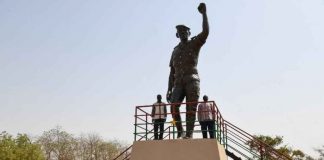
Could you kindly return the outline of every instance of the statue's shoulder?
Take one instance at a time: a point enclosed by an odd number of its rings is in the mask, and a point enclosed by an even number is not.
[[[197,39],[197,36],[193,36],[191,39],[191,41]]]
[[[173,52],[178,52],[179,50],[180,49],[181,49],[180,45],[176,45],[173,50]]]
[[[178,44],[173,48],[175,49],[179,47],[180,45],[180,43]]]
[[[199,48],[200,47],[205,43],[205,42],[206,41],[201,38],[201,34],[197,34],[199,35],[192,37],[190,41],[191,45],[192,45]]]

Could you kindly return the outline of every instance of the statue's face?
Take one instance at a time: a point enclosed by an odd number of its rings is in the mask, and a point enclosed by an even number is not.
[[[177,33],[179,38],[182,40],[187,40],[189,36],[189,32],[186,30],[179,30]]]

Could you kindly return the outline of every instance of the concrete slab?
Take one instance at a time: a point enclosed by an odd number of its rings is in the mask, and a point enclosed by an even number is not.
[[[132,149],[131,156],[130,160],[227,160],[227,158],[224,147],[218,143],[215,139],[176,139],[178,140],[173,140],[139,141],[134,142]]]

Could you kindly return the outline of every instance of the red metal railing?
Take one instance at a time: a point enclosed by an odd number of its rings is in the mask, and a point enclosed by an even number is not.
[[[135,110],[135,114],[134,119],[135,117],[135,121],[134,128],[135,126],[134,133],[134,141],[139,141],[138,137],[142,140],[149,140],[149,135],[154,133],[149,131],[153,126],[151,115],[151,113],[152,105],[146,105],[144,106],[136,106]],[[225,145],[225,129],[224,120],[221,114],[216,105],[212,100],[207,103],[211,103],[213,107],[213,111],[215,115],[215,121],[218,125],[215,126],[216,132],[216,136],[221,143]],[[172,123],[173,122],[164,122],[165,126],[170,127],[172,130],[172,135],[170,135],[170,138],[175,139],[175,135],[174,134],[176,133],[175,128]],[[167,106],[182,105],[180,106],[186,105],[203,103],[205,102],[189,102],[187,103],[178,103],[166,104]],[[181,111],[181,109],[179,115],[185,115],[187,111]],[[170,118],[173,113],[169,112],[167,114]],[[202,132],[200,130],[194,130],[194,133]],[[186,122],[186,121],[182,121],[183,125],[184,127]],[[200,125],[196,125],[194,126],[198,126]]]
[[[239,155],[249,159],[253,158],[254,159],[267,159],[265,158],[276,160],[290,160],[291,158],[277,151],[277,150],[261,141],[256,138],[248,133],[237,127],[229,122],[225,120],[226,136],[227,141],[226,146],[228,151],[233,151]],[[259,148],[257,149],[251,149],[251,145],[252,143],[255,148]]]
[[[213,101],[207,102],[212,104],[213,112],[215,115],[215,130],[216,138],[220,144],[224,145],[227,152],[233,153],[237,156],[246,159],[259,159],[264,160],[268,159],[275,160],[291,160],[288,156],[282,154],[275,149],[270,146],[259,140],[253,136],[227,121],[223,118],[215,102]],[[136,106],[135,110],[134,137],[134,141],[152,140],[154,136],[153,125],[152,121],[151,114],[152,105],[146,105],[144,106]],[[165,135],[164,135],[163,139],[175,139],[176,130],[173,122],[165,122],[166,127],[164,130]],[[130,157],[131,146],[116,157],[114,160],[128,160]],[[184,108],[182,106],[190,104],[205,103],[203,102],[189,102],[187,103],[178,103],[166,104],[167,106],[180,105],[180,108]],[[194,138],[201,138],[201,134],[196,134],[201,132],[201,130],[194,130]],[[180,115],[186,114],[186,112],[180,109]],[[251,146],[252,145],[259,149],[252,149]],[[172,113],[168,112],[167,115],[172,115]],[[184,123],[187,121],[183,121],[180,123]],[[199,124],[194,125],[199,127]],[[120,158],[123,157],[123,159]]]

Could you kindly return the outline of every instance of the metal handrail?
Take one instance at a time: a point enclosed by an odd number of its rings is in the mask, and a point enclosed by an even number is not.
[[[276,158],[286,159],[290,160],[291,158],[284,154],[282,154],[272,147],[260,140],[253,136],[241,129],[229,122],[225,120],[225,123],[230,127],[226,129],[228,130],[233,129],[235,131],[248,139],[249,139],[250,142],[253,142],[260,146],[260,149],[264,149],[259,151],[261,152],[265,152],[265,149],[270,149],[266,151],[269,153],[271,153],[278,157]]]
[[[254,157],[258,157],[262,159],[262,153],[266,152],[276,160],[292,160],[288,156],[283,154],[279,152],[275,149],[258,139],[241,129],[229,122],[224,119],[218,107],[214,101],[207,101],[213,104],[213,112],[215,115],[215,130],[216,139],[224,146],[226,150],[230,149],[242,156],[246,158],[248,157],[247,153]],[[150,140],[155,136],[148,137],[148,134],[152,134],[154,129],[148,129],[148,124],[153,125],[153,123],[148,123],[148,119],[151,117],[150,113],[146,110],[154,105],[145,105],[141,106],[136,106],[135,111],[135,122],[134,141],[140,141],[144,139],[146,140]],[[175,134],[174,125],[170,125],[170,126],[166,127],[163,132],[167,134],[162,138],[165,139],[167,138],[172,139],[170,134],[173,134],[173,139],[175,138],[174,135]],[[204,103],[206,102],[188,102],[186,103],[178,103],[164,104],[168,106],[183,105]],[[259,153],[252,150],[247,142],[253,142],[260,147]],[[131,149],[132,145],[123,152],[121,153],[113,160],[117,160],[121,156],[126,153],[125,159],[129,158],[130,154],[126,152]],[[200,130],[195,130],[194,133],[202,131]],[[136,130],[142,128],[143,132]],[[187,112],[181,112],[178,114],[183,114]],[[166,124],[170,124],[172,122],[165,122]],[[135,138],[139,135],[139,139]],[[237,149],[241,147],[241,151]],[[168,115],[173,113],[168,112]],[[138,121],[139,120],[142,122],[138,123]],[[181,121],[182,123],[187,121]],[[140,126],[144,124],[146,126]],[[252,159],[250,156],[248,159]],[[171,131],[172,126],[173,130]],[[238,148],[235,148],[236,145]]]

